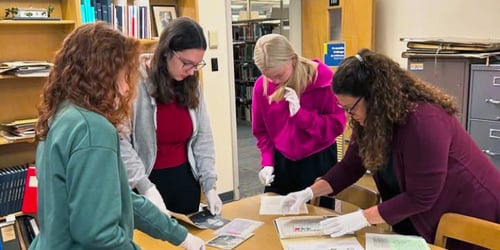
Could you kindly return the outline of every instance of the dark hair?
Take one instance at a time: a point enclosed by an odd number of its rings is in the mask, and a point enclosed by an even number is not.
[[[363,127],[352,118],[350,123],[359,146],[360,155],[366,168],[372,170],[377,170],[386,164],[390,156],[390,146],[392,139],[394,125],[405,123],[409,113],[415,110],[417,101],[423,101],[439,105],[449,113],[454,114],[458,112],[457,108],[452,98],[434,86],[412,75],[407,71],[403,69],[394,61],[386,56],[371,51],[367,49],[361,49],[357,55],[346,58],[340,65],[333,78],[332,85],[334,92],[339,95],[349,95],[355,97],[363,97],[366,103],[366,116]]]
[[[159,103],[168,103],[174,100],[178,103],[189,108],[197,108],[199,100],[198,77],[197,71],[193,76],[189,76],[181,81],[177,81],[170,76],[167,69],[167,60],[173,56],[173,52],[189,49],[199,49],[206,50],[207,43],[200,25],[195,21],[187,17],[180,17],[167,24],[160,37],[159,42],[154,54],[149,71],[149,77],[153,84],[151,96],[158,99]]]
[[[67,36],[63,42],[62,46],[56,53],[54,60],[54,65],[44,86],[41,95],[41,100],[38,108],[39,118],[36,127],[36,135],[38,140],[44,140],[49,130],[48,120],[55,115],[60,105],[65,101],[69,101],[73,104],[103,115],[116,127],[120,124],[130,115],[131,105],[135,94],[139,62],[140,44],[138,40],[127,37],[104,22],[80,26]],[[126,95],[120,94],[117,82],[118,75],[121,70],[125,70],[129,89]]]

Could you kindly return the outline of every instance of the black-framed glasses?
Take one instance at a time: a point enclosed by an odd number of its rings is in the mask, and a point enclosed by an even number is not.
[[[344,111],[351,115],[353,115],[353,113],[352,113],[355,108],[361,100],[364,97],[359,97],[353,105],[349,108],[348,109],[344,107],[341,107],[345,110]]]
[[[206,66],[206,63],[203,59],[200,63],[196,64],[184,58],[176,53],[176,51],[173,51],[173,54],[181,61],[183,65],[183,69],[187,71],[193,69],[195,70],[193,71],[198,71],[202,69],[202,68]]]

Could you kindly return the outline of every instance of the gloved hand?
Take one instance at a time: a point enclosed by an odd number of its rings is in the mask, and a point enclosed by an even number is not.
[[[331,218],[320,221],[320,230],[325,234],[330,234],[331,237],[337,237],[342,236],[348,233],[351,233],[358,230],[370,225],[364,215],[362,210],[358,210],[358,211],[351,213]]]
[[[309,187],[301,191],[289,193],[282,201],[281,205],[281,209],[283,214],[297,214],[300,212],[300,208],[303,204],[307,202],[313,198],[313,194],[312,189]]]
[[[155,186],[153,185],[151,188],[147,189],[143,195],[150,201],[162,212],[171,217],[170,212],[168,211],[164,202],[161,195]]]
[[[214,215],[218,215],[221,213],[222,207],[222,202],[215,189],[211,189],[205,193],[205,197],[206,197],[209,209],[213,216]]]
[[[298,96],[295,90],[289,87],[285,87],[285,91],[286,93],[284,95],[285,100],[289,102],[289,108],[291,118],[293,116],[299,111],[300,107],[300,101]]]
[[[201,238],[195,236],[190,233],[188,233],[186,239],[182,242],[180,246],[185,249],[188,250],[206,250],[204,241],[200,239]]]
[[[259,178],[261,183],[267,186],[271,186],[269,185],[274,181],[274,177],[275,177],[273,174],[274,170],[274,167],[272,166],[265,166],[260,170],[259,174]]]

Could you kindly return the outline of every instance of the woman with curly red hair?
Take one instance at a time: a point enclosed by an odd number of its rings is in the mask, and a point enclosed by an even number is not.
[[[56,54],[53,68],[42,91],[36,135],[39,141],[36,157],[38,184],[38,215],[40,226],[40,233],[30,245],[30,249],[136,249],[140,248],[133,242],[133,233],[134,227],[152,236],[189,249],[204,249],[202,240],[188,233],[186,229],[161,211],[144,197],[131,192],[127,180],[127,174],[120,157],[119,136],[117,127],[129,116],[134,95],[139,57],[139,41],[126,37],[105,23],[100,22],[81,26],[72,32],[64,41],[62,47]]]

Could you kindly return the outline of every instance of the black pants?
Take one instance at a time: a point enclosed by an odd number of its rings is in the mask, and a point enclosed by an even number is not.
[[[176,167],[157,170],[153,170],[149,177],[150,180],[155,184],[163,199],[168,210],[178,213],[189,214],[198,211],[199,207],[201,191],[200,185],[193,175],[189,163],[185,163]]]
[[[266,186],[264,192],[273,192],[281,195],[285,195],[291,192],[299,191],[312,185],[317,178],[322,176],[332,167],[337,163],[337,147],[335,143],[325,149],[317,153],[297,161],[293,161],[288,159],[277,150],[275,150],[274,163],[274,173],[275,177],[270,186]],[[333,206],[333,199],[320,199],[320,206],[332,208]]]

